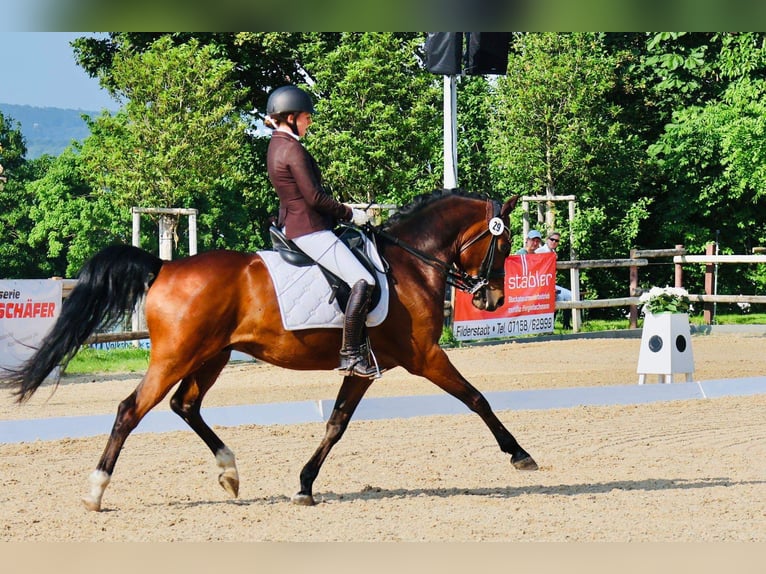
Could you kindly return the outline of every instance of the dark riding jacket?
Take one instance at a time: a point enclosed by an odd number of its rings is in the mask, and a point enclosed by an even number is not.
[[[275,130],[272,135],[267,154],[267,166],[269,178],[276,191],[280,201],[278,225],[283,227],[288,240],[318,231],[334,228],[337,220],[348,221],[353,217],[351,208],[335,200],[322,186],[321,173],[315,160],[297,139],[286,133]]]

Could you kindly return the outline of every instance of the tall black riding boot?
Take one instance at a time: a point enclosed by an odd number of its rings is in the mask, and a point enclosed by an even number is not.
[[[340,365],[337,370],[346,375],[355,375],[363,377],[374,377],[377,373],[377,369],[369,364],[367,356],[362,350],[363,340],[366,332],[365,328],[366,317],[372,293],[373,287],[364,280],[360,280],[352,286],[345,314],[342,347],[340,353]]]

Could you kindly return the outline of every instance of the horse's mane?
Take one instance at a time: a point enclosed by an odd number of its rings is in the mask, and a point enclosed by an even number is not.
[[[446,198],[455,196],[476,199],[486,201],[487,196],[468,192],[460,188],[455,189],[437,189],[430,193],[427,193],[416,196],[409,204],[396,211],[386,222],[382,224],[381,228],[387,230],[399,223],[409,219],[413,216],[421,211],[428,206],[439,201]]]

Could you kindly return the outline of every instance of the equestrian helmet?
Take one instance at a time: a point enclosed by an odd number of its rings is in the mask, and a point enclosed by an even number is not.
[[[311,114],[315,113],[312,100],[308,93],[296,86],[288,85],[276,89],[269,95],[266,111],[268,115],[272,115],[284,113],[291,113],[306,112]]]

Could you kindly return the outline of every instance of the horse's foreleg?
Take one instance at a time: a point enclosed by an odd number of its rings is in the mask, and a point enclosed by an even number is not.
[[[511,456],[511,462],[516,469],[523,470],[537,470],[538,466],[532,457],[522,448],[514,437],[496,416],[486,398],[462,376],[450,361],[444,351],[439,348],[430,357],[422,374],[441,388],[464,403],[469,409],[479,415],[493,434],[501,450]]]
[[[303,468],[300,474],[300,491],[292,497],[293,504],[309,506],[316,504],[313,495],[313,484],[325,459],[332,448],[342,437],[356,408],[374,379],[351,376],[345,376],[336,399],[335,405],[326,425],[326,433],[318,448]]]
[[[216,462],[221,469],[218,480],[222,487],[233,497],[237,498],[239,489],[239,477],[234,454],[207,424],[201,416],[201,404],[206,393],[213,385],[230,357],[230,352],[227,351],[206,362],[199,370],[184,378],[171,400],[170,404],[173,411],[180,416],[205,443],[215,456]]]
[[[153,381],[148,372],[142,381],[133,393],[121,402],[107,444],[95,470],[90,475],[90,491],[81,499],[88,510],[100,511],[103,494],[110,481],[115,465],[125,441],[147,412],[161,400],[175,381]]]

